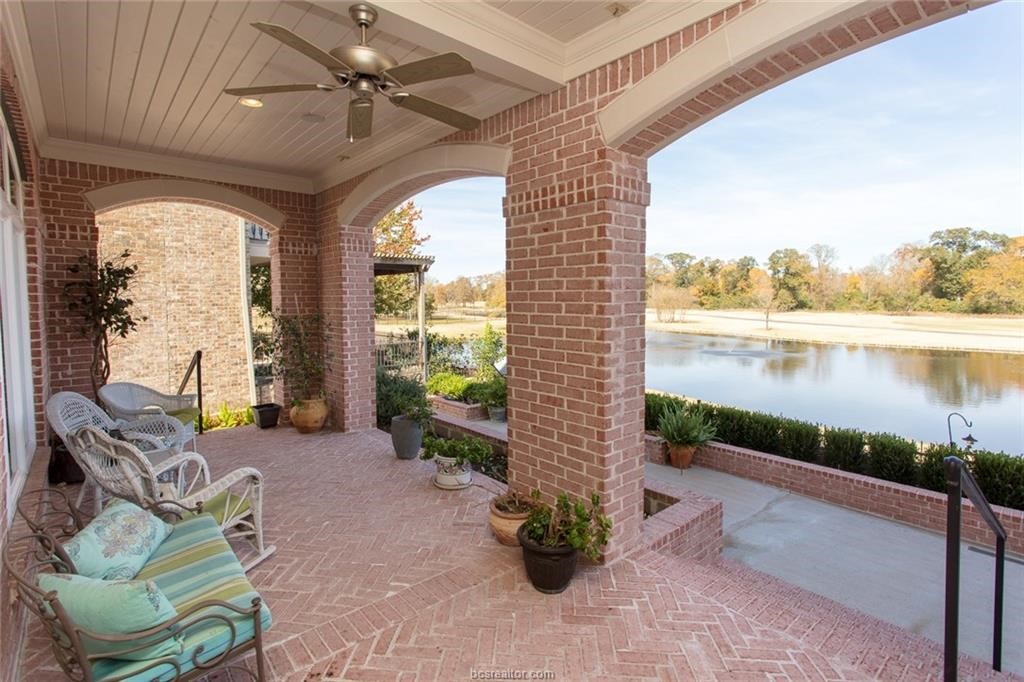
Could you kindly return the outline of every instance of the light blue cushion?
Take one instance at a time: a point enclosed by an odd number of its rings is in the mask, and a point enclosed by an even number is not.
[[[208,514],[202,514],[176,523],[174,534],[162,544],[139,574],[138,579],[153,580],[179,612],[183,613],[206,600],[221,600],[246,609],[257,594],[214,518]],[[183,674],[195,668],[194,653],[200,662],[209,662],[227,649],[253,639],[255,629],[252,617],[236,614],[219,607],[206,607],[199,614],[218,614],[227,618],[235,628],[233,638],[231,629],[222,619],[199,619],[194,626],[185,628],[183,635],[184,652],[174,659]],[[166,682],[175,679],[175,669],[170,663],[151,665],[127,661],[103,660],[93,665],[93,673],[97,681],[115,678],[123,682]],[[266,631],[273,625],[268,605],[262,603],[259,615],[261,630]],[[186,616],[185,623],[195,620]]]
[[[178,612],[153,581],[104,580],[72,574],[41,573],[37,580],[38,587],[45,592],[56,592],[61,605],[75,625],[98,635],[126,635],[155,627],[175,617]],[[138,661],[180,654],[183,649],[182,638],[180,634],[135,651],[119,653],[136,646],[161,637],[163,633],[128,643],[107,642],[82,635],[83,646],[89,654],[114,655],[122,659]]]
[[[97,517],[63,546],[79,575],[108,580],[126,580],[134,578],[167,536],[173,531],[174,527],[133,503],[122,500],[117,500],[105,508]]]

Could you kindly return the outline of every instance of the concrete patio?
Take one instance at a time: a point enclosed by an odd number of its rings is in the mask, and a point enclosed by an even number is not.
[[[489,535],[486,502],[499,484],[478,476],[477,485],[461,492],[444,492],[430,485],[431,463],[396,460],[387,435],[382,432],[299,434],[288,428],[264,431],[246,427],[203,435],[199,445],[217,475],[242,464],[258,467],[267,477],[266,531],[279,552],[249,575],[273,611],[274,624],[265,642],[273,680],[458,680],[493,671],[548,671],[558,680],[822,680],[923,680],[941,677],[941,649],[936,643],[731,561],[695,562],[641,547],[609,566],[582,567],[568,591],[555,597],[536,592],[526,580],[518,549],[502,547]],[[62,678],[39,631],[32,629],[19,679],[43,682]],[[1013,679],[992,671],[980,660],[963,660],[961,670],[964,679]]]

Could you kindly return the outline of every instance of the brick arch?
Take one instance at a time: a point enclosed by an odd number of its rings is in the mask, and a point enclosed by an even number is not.
[[[162,201],[192,203],[234,213],[274,231],[280,229],[288,219],[284,213],[245,193],[220,185],[189,180],[168,178],[156,178],[124,182],[99,187],[82,194],[96,214],[122,207]]]
[[[507,146],[492,144],[460,144],[456,143],[431,146],[384,165],[369,174],[355,187],[337,209],[337,220],[340,225],[371,226],[390,210],[409,197],[428,188],[457,179],[485,176],[506,176],[512,151]]]
[[[631,89],[627,97],[619,97],[598,113],[598,123],[606,145],[646,159],[685,134],[747,100],[808,71],[903,34],[967,12],[969,0],[936,0],[928,2],[894,1],[882,4],[876,2],[838,3],[752,3],[747,0],[732,14],[727,10],[718,22],[691,36],[692,43],[681,52],[667,58]]]

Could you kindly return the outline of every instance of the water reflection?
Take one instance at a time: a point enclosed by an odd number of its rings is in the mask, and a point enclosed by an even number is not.
[[[1024,356],[992,353],[863,347],[651,332],[647,336],[647,378],[648,387],[830,424],[894,432],[922,440],[942,441],[945,437],[944,416],[950,410],[970,410],[978,426],[979,447],[1020,453],[1024,448]]]

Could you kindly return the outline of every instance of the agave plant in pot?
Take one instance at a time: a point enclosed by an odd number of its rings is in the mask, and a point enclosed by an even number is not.
[[[558,495],[554,507],[539,501],[540,491],[533,491],[532,496],[537,503],[517,532],[517,537],[522,547],[526,572],[535,589],[544,593],[555,594],[565,591],[574,574],[580,552],[595,562],[599,559],[601,551],[609,542],[612,526],[611,520],[599,511],[600,499],[596,492],[592,494],[589,506],[583,500],[571,500],[568,494],[563,492]]]
[[[273,318],[272,353],[274,375],[284,380],[293,397],[289,418],[300,433],[310,433],[320,430],[326,421],[328,409],[323,390],[326,354],[326,324],[319,313],[289,315],[274,313]]]
[[[467,437],[455,439],[446,439],[427,435],[424,439],[423,452],[420,457],[424,461],[434,460],[437,467],[433,482],[436,487],[448,490],[456,490],[466,488],[471,484],[473,467],[483,465],[492,456],[492,449],[484,440],[474,437]]]
[[[702,406],[692,408],[670,407],[662,413],[658,424],[660,433],[668,445],[669,455],[672,466],[682,469],[690,467],[696,449],[716,439],[716,427],[711,423]]]

